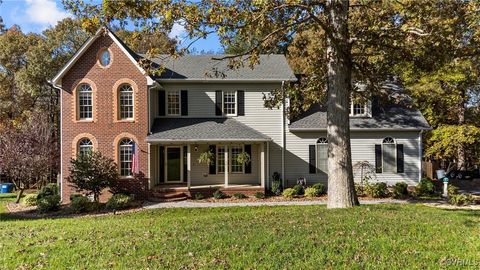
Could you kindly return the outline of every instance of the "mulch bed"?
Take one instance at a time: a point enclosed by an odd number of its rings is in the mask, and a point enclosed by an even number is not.
[[[199,200],[189,199],[188,201],[192,202],[205,203],[227,203],[250,202],[277,202],[300,201],[327,201],[327,195],[317,197],[313,197],[297,196],[293,198],[289,199],[282,196],[268,196],[264,199],[258,199],[254,197],[249,197],[241,199],[238,199],[232,196],[227,198],[221,199],[216,199],[212,197],[207,198]],[[365,197],[359,197],[360,200],[381,200],[394,199],[390,197],[382,198],[376,198],[364,196]],[[408,198],[404,200],[411,199]]]

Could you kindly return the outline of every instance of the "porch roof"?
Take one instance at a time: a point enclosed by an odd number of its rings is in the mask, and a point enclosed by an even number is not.
[[[151,134],[146,138],[147,142],[213,142],[217,141],[254,142],[271,141],[271,138],[260,132],[232,118],[156,118],[152,127]]]

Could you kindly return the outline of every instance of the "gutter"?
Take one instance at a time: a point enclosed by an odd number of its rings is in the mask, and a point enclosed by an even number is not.
[[[431,130],[431,128],[382,128],[352,128],[349,130],[354,131],[418,131]],[[289,131],[296,132],[312,132],[325,131],[328,129],[324,128],[289,128]]]
[[[282,93],[282,143],[281,164],[281,171],[282,183],[282,187],[285,188],[285,162],[286,142],[286,103],[285,90],[284,86],[286,81],[282,81],[281,89]]]
[[[51,85],[54,88],[59,90],[60,108],[60,116],[59,118],[60,124],[60,171],[59,176],[60,174],[60,201],[62,202],[64,201],[63,194],[63,142],[62,144],[63,136],[63,121],[62,117],[63,109],[63,88],[60,86],[54,84],[52,80],[48,80],[47,83]]]
[[[184,143],[182,142],[190,143],[194,142],[193,143],[197,142],[200,143],[221,142],[269,142],[273,140],[271,138],[265,139],[154,139],[156,138],[148,139],[147,137],[146,142],[149,143]]]

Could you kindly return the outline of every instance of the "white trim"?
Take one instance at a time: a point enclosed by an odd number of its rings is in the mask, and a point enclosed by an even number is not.
[[[350,128],[351,131],[400,131],[414,131],[431,130],[431,128],[390,128],[387,127],[383,128]],[[289,131],[300,132],[306,132],[321,131],[325,131],[328,129],[326,128],[289,128]]]
[[[398,173],[397,162],[398,155],[397,150],[397,140],[394,138],[390,136],[387,136],[383,138],[381,143],[382,159],[382,174],[387,173]],[[388,145],[394,145],[394,155],[395,159],[394,166],[394,171],[392,172],[384,172],[384,157],[385,159],[384,150],[384,146],[385,144]],[[395,141],[393,143],[384,143],[385,138],[391,138]]]
[[[191,161],[191,144],[188,144],[187,147],[187,188],[190,189],[191,185],[191,166],[192,168]]]
[[[148,139],[147,137],[146,142],[168,143],[175,143],[196,142],[202,142],[206,143],[215,142],[221,142],[219,143],[226,142],[261,142],[272,141],[272,139],[221,139],[190,139],[186,140],[168,139]]]
[[[224,181],[224,187],[227,188],[229,183],[229,175],[228,170],[229,162],[229,148],[226,144],[225,147],[225,152],[224,150],[225,155],[224,162],[225,166]]]
[[[165,183],[182,183],[184,178],[183,171],[183,165],[184,167],[183,160],[183,146],[165,146],[164,157],[164,179]],[[168,154],[168,148],[176,148],[180,149],[180,174],[180,180],[176,181],[169,181],[168,178],[168,157],[167,152]]]
[[[236,90],[222,90],[222,114],[225,116],[237,116],[238,114],[238,91]],[[235,113],[231,114],[228,114],[225,109],[225,95],[227,92],[231,93],[233,92],[235,97],[235,101],[234,105]]]
[[[63,134],[63,100],[62,102],[63,96],[63,91],[60,87],[55,87],[59,90],[60,94],[60,164],[60,197],[62,202],[64,201],[63,194],[63,146],[63,139],[64,141]]]
[[[260,184],[262,188],[265,188],[266,179],[265,178],[265,167],[266,163],[265,158],[265,143],[261,143],[260,156],[260,162],[261,166],[260,171],[260,176],[261,180]]]
[[[150,190],[152,188],[151,173],[151,159],[150,161],[151,155],[151,144],[149,143],[147,143],[148,150],[147,155],[147,168],[148,186]]]
[[[418,150],[419,158],[418,156],[419,162],[419,170],[418,181],[420,182],[422,178],[423,164],[422,165],[423,151],[423,146],[422,139],[423,130],[419,132],[418,145]]]
[[[281,83],[286,81],[293,82],[298,80],[295,78],[273,79],[267,79],[269,78],[261,79],[230,79],[226,78],[220,79],[200,79],[196,78],[190,79],[191,78],[187,78],[185,79],[157,79],[156,81],[160,83],[175,83],[179,82],[190,83],[200,83],[198,82],[207,83],[224,83],[222,82],[235,83],[247,82],[251,83],[255,82],[256,83],[269,83],[276,82]]]
[[[182,102],[181,101],[181,91],[179,90],[171,89],[169,90],[165,90],[165,117],[176,117],[181,116],[182,109],[181,106]],[[169,96],[168,98],[169,93],[176,93],[178,96],[178,106],[179,110],[178,114],[169,114],[168,109],[169,111]]]

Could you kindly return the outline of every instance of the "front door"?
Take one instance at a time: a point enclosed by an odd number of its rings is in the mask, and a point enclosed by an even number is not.
[[[166,178],[165,176],[166,181],[171,183],[178,182],[182,182],[182,158],[181,147],[167,147],[166,150],[166,160],[165,164],[166,168],[165,167]]]

